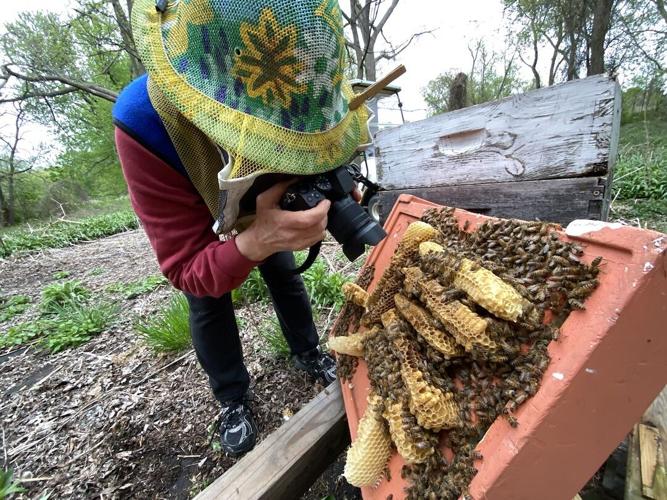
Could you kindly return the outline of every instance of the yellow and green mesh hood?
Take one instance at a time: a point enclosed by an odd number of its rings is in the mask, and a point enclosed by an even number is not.
[[[172,107],[233,158],[221,181],[241,180],[267,173],[306,175],[326,172],[348,161],[360,146],[369,142],[367,107],[363,106],[353,111],[348,108],[353,93],[344,73],[346,53],[341,14],[337,0],[173,0],[156,2],[152,0],[136,0],[131,20],[136,44],[151,81]]]

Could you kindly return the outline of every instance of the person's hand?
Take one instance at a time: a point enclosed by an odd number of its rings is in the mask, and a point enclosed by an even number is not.
[[[355,187],[351,194],[352,198],[358,203],[360,203],[362,199],[362,194],[360,190],[356,187]]]
[[[287,188],[293,181],[279,183],[259,195],[256,202],[256,218],[249,228],[236,237],[236,244],[240,253],[249,260],[260,262],[277,252],[303,250],[324,239],[328,220],[327,216],[331,204],[329,200],[322,201],[314,208],[304,211],[293,212],[281,210],[279,206],[280,200]]]

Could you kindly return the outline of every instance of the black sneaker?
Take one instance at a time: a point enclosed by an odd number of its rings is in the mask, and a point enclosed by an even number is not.
[[[229,456],[233,457],[237,457],[249,451],[255,446],[258,430],[253,418],[252,412],[245,399],[230,402],[223,406],[220,428],[220,433],[222,450]]]
[[[293,359],[296,367],[306,372],[314,378],[328,385],[336,379],[336,363],[330,354],[321,352],[319,347],[294,356]]]

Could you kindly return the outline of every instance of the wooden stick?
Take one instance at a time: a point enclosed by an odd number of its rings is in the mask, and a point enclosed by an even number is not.
[[[355,96],[350,103],[349,108],[352,112],[353,111],[360,107],[366,101],[373,98],[379,93],[388,85],[401,76],[406,73],[406,69],[404,65],[400,65],[388,74],[361,93]]]

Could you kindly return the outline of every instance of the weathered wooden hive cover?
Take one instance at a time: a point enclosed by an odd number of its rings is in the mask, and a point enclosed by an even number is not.
[[[656,232],[595,221],[575,221],[559,234],[561,239],[578,243],[584,247],[583,261],[589,263],[597,256],[603,256],[604,267],[599,276],[600,286],[586,302],[587,310],[572,312],[562,327],[559,341],[550,343],[549,350],[552,359],[536,395],[520,407],[516,414],[521,425],[513,429],[502,417],[495,421],[477,447],[484,458],[475,462],[478,472],[470,486],[470,493],[474,499],[572,499],[628,432],[667,382],[667,236]],[[425,210],[437,205],[409,195],[401,195],[385,225],[389,237],[371,252],[366,264],[375,266],[375,275],[370,290],[374,287],[394,252],[402,234],[410,223],[420,218]],[[357,425],[365,410],[369,386],[365,362],[361,360],[351,383],[343,383],[342,390],[352,438],[356,438]],[[406,484],[401,477],[402,459],[395,453],[389,464],[391,481],[383,479],[376,488],[364,487],[362,491],[364,499],[403,498]],[[468,220],[470,232],[489,218],[457,209],[455,215],[461,227]]]

